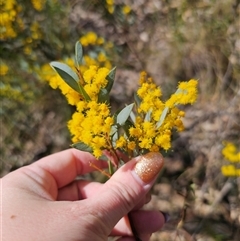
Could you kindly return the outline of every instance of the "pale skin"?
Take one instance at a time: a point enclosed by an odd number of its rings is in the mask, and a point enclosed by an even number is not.
[[[128,220],[127,215],[130,211],[136,230],[143,241],[148,240],[153,232],[158,231],[164,224],[164,217],[162,213],[158,211],[144,211],[139,209],[150,200],[149,191],[154,182],[154,180],[147,184],[142,181],[136,174],[134,170],[136,159],[131,160],[117,171],[105,184],[80,180],[76,180],[76,177],[96,170],[88,164],[92,162],[100,168],[106,167],[106,162],[95,160],[93,156],[87,153],[72,149],[70,149],[46,157],[28,166],[23,167],[7,175],[1,179],[1,194],[2,208],[1,212],[2,220],[1,240],[14,241],[23,240],[28,241],[32,240],[57,241],[94,241],[106,241],[109,236],[118,236],[121,241],[126,241],[135,240],[132,233]]]

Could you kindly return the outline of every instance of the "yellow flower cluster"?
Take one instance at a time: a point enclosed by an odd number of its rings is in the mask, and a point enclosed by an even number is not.
[[[109,13],[112,14],[114,13],[114,0],[106,0],[106,7]]]
[[[113,117],[111,116],[109,104],[105,103],[98,103],[98,98],[100,90],[106,86],[107,82],[106,77],[110,70],[106,68],[99,68],[96,66],[90,66],[83,74],[84,83],[83,87],[86,92],[91,100],[87,101],[83,98],[76,103],[77,111],[72,115],[72,119],[68,123],[68,127],[70,132],[73,137],[72,139],[73,143],[82,142],[90,147],[93,151],[93,155],[98,158],[102,155],[102,149],[110,149],[110,143],[109,139],[111,127],[114,121]]]
[[[240,163],[240,151],[238,152],[236,147],[233,143],[229,142],[225,142],[224,145],[226,146],[222,149],[222,153],[225,158],[226,159],[231,162],[234,163]]]
[[[116,9],[120,6],[118,5],[115,6],[115,4],[114,0],[106,0],[106,8],[109,13],[112,14],[117,11],[114,10]],[[123,5],[123,7],[121,3],[121,10],[124,15],[128,15],[131,11],[131,7],[128,5]]]
[[[21,19],[19,18],[18,13],[21,12],[21,7],[17,6],[17,4],[16,0],[0,0],[0,5],[1,9],[0,16],[1,21],[0,22],[0,40],[2,40],[10,38],[15,38],[17,35],[16,28],[21,28],[21,27],[23,24]]]
[[[0,9],[1,7],[0,16],[0,40],[3,40],[17,37],[18,33],[20,33],[23,29],[24,31],[24,23],[19,13],[23,12],[22,11],[22,7],[18,4],[16,0],[0,0]],[[31,38],[27,38],[25,41],[25,44],[29,44],[32,40],[41,38],[40,32],[40,28],[37,22],[33,22],[33,23],[30,27],[31,34],[32,34]],[[45,5],[46,1],[47,0],[31,0],[33,6],[37,11],[41,11]],[[28,46],[28,48],[24,49],[25,53],[26,53],[30,54],[31,52]]]
[[[87,102],[83,100],[78,103],[77,107],[77,111],[72,115],[72,119],[68,122],[68,126],[69,130],[73,137],[72,139],[73,143],[82,142],[90,147],[93,151],[93,155],[98,159],[102,154],[102,150],[107,149],[112,149],[109,141],[109,136],[112,124],[113,124],[113,117],[111,117],[110,112],[109,106],[105,103],[98,103],[94,100]]]
[[[73,143],[82,142],[92,148],[95,157],[101,157],[103,149],[109,149],[110,142],[108,141],[112,124],[114,120],[110,113],[110,107],[105,103],[98,103],[98,98],[100,90],[106,86],[107,82],[106,77],[110,71],[109,69],[104,67],[100,68],[96,66],[92,65],[85,71],[81,71],[83,79],[81,79],[81,85],[91,100],[85,100],[83,96],[73,89],[55,72],[52,69],[49,65],[44,65],[39,73],[42,78],[49,82],[49,84],[53,89],[59,88],[62,93],[66,97],[69,104],[76,106],[76,112],[72,115],[72,119],[68,123],[68,127],[71,134]],[[70,68],[74,69],[74,63],[71,58],[64,61]]]
[[[42,32],[40,26],[38,22],[35,21],[31,23],[30,27],[30,31],[31,35],[25,39],[24,49],[24,53],[27,55],[33,54],[32,53],[32,47],[35,40],[43,39],[41,38],[43,37]]]
[[[34,9],[38,11],[42,11],[45,5],[46,1],[47,0],[31,0],[31,2],[33,6]]]
[[[94,56],[90,54],[85,54],[83,57],[85,68],[83,65],[82,67],[82,71],[85,71],[91,65],[103,66],[109,69],[113,68],[112,67],[112,65],[108,59],[106,55],[106,51],[107,51],[113,47],[113,44],[110,42],[105,42],[104,38],[97,35],[96,33],[92,32],[88,32],[80,38],[79,42],[80,42],[82,46],[87,47],[94,47],[98,48],[91,51],[95,53]]]
[[[170,99],[166,101],[166,107],[167,105],[170,109],[171,108],[176,105],[183,104],[183,105],[188,104],[193,104],[196,100],[196,91],[197,81],[193,79],[189,80],[191,81],[185,82],[180,82],[178,87],[178,91],[169,98]]]
[[[131,7],[127,5],[124,5],[122,8],[122,10],[123,14],[128,15],[131,11]]]
[[[79,40],[82,45],[82,46],[86,47],[90,45],[102,45],[104,42],[104,38],[100,37],[98,37],[96,33],[92,32],[88,32],[88,33],[81,37],[80,40]]]
[[[72,88],[48,65],[44,65],[39,72],[40,77],[48,81],[50,86],[55,89],[59,88],[67,100],[69,104],[76,106],[76,112],[72,115],[72,119],[68,123],[68,127],[71,134],[73,143],[82,142],[87,145],[93,150],[93,154],[98,158],[102,155],[102,149],[109,149],[109,143],[108,139],[111,127],[113,123],[113,118],[110,114],[110,109],[107,103],[98,103],[99,91],[106,86],[107,82],[106,78],[110,70],[105,67],[99,67],[95,65],[85,66],[80,66],[79,72],[81,73],[79,76],[79,83],[83,88],[90,100],[85,100],[83,96]],[[74,61],[71,59],[67,59],[63,62],[66,64],[74,71],[76,70]]]
[[[225,165],[221,167],[221,171],[224,176],[229,177],[240,177],[240,168],[237,169],[234,165]]]
[[[24,98],[21,91],[17,89],[14,89],[10,84],[6,84],[6,85],[1,86],[0,90],[0,94],[1,98],[4,98],[5,97],[11,100],[12,101],[16,101],[23,102],[24,100]]]
[[[107,80],[105,79],[110,70],[109,69],[104,67],[100,68],[94,65],[91,65],[88,70],[85,71],[83,75],[83,78],[85,82],[84,88],[91,100],[97,101],[100,89],[105,87],[107,83]]]
[[[233,143],[229,142],[225,142],[224,145],[226,146],[222,149],[222,153],[225,159],[232,163],[233,163],[236,165],[230,164],[231,165],[226,165],[222,166],[221,171],[224,176],[235,176],[239,177],[240,175],[240,168],[237,168],[237,164],[240,164],[240,151],[238,151],[236,147]]]
[[[140,78],[140,86],[137,93],[141,101],[137,109],[137,115],[134,121],[134,126],[129,128],[129,138],[126,136],[121,137],[116,143],[116,147],[126,149],[130,152],[134,150],[136,147],[145,150],[154,151],[158,151],[162,148],[167,151],[171,146],[171,136],[173,127],[179,131],[183,131],[184,127],[181,119],[185,113],[177,108],[175,105],[192,103],[196,100],[197,94],[197,80],[191,80],[188,82],[180,82],[178,91],[174,94],[164,103],[160,98],[162,94],[160,88],[153,82],[151,78],[147,78],[146,73],[142,71]]]
[[[9,67],[5,64],[3,63],[1,59],[0,60],[0,76],[3,76],[7,74],[9,70]]]

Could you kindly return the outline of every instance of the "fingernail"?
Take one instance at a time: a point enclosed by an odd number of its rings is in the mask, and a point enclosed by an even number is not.
[[[169,221],[170,217],[168,213],[161,211],[160,211],[163,215],[165,220],[165,224],[166,223]]]
[[[152,181],[157,175],[161,169],[163,165],[164,162],[163,157],[160,153],[156,152],[151,152],[149,153],[148,153],[139,157],[140,158],[138,162],[136,164],[134,169],[136,173],[140,178],[143,182],[148,183]]]

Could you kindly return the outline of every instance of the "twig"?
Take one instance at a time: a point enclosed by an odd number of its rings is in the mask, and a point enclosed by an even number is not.
[[[131,216],[131,213],[128,213],[128,217],[132,232],[134,237],[136,241],[142,241],[139,237],[139,236],[134,225],[134,223]]]
[[[233,183],[230,180],[230,178],[224,185],[221,190],[219,194],[217,196],[212,205],[213,208],[222,201],[222,200],[230,191],[233,187]]]
[[[97,170],[101,173],[109,178],[111,178],[111,175],[109,173],[102,169],[98,167],[94,164],[91,162],[89,162],[89,165]]]

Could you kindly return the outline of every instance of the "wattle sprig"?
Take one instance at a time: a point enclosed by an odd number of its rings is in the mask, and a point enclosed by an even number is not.
[[[182,120],[185,113],[177,107],[180,105],[192,104],[196,101],[197,95],[197,81],[193,79],[187,82],[180,82],[177,91],[166,101],[161,100],[162,91],[145,72],[140,73],[139,87],[134,96],[135,102],[128,105],[115,113],[111,113],[110,93],[114,82],[116,68],[110,69],[93,65],[83,72],[81,72],[81,64],[83,52],[80,42],[77,42],[75,48],[75,69],[63,63],[57,62],[51,62],[51,66],[59,75],[64,82],[65,87],[60,84],[55,83],[55,86],[59,86],[62,90],[68,100],[72,99],[71,103],[76,106],[76,110],[68,124],[69,130],[72,136],[72,147],[92,153],[98,159],[108,160],[111,167],[117,167],[121,160],[118,155],[119,151],[125,153],[129,158],[149,152],[157,152],[166,151],[171,148],[172,134],[174,130],[181,131],[185,129]],[[68,91],[63,91],[64,88]]]

